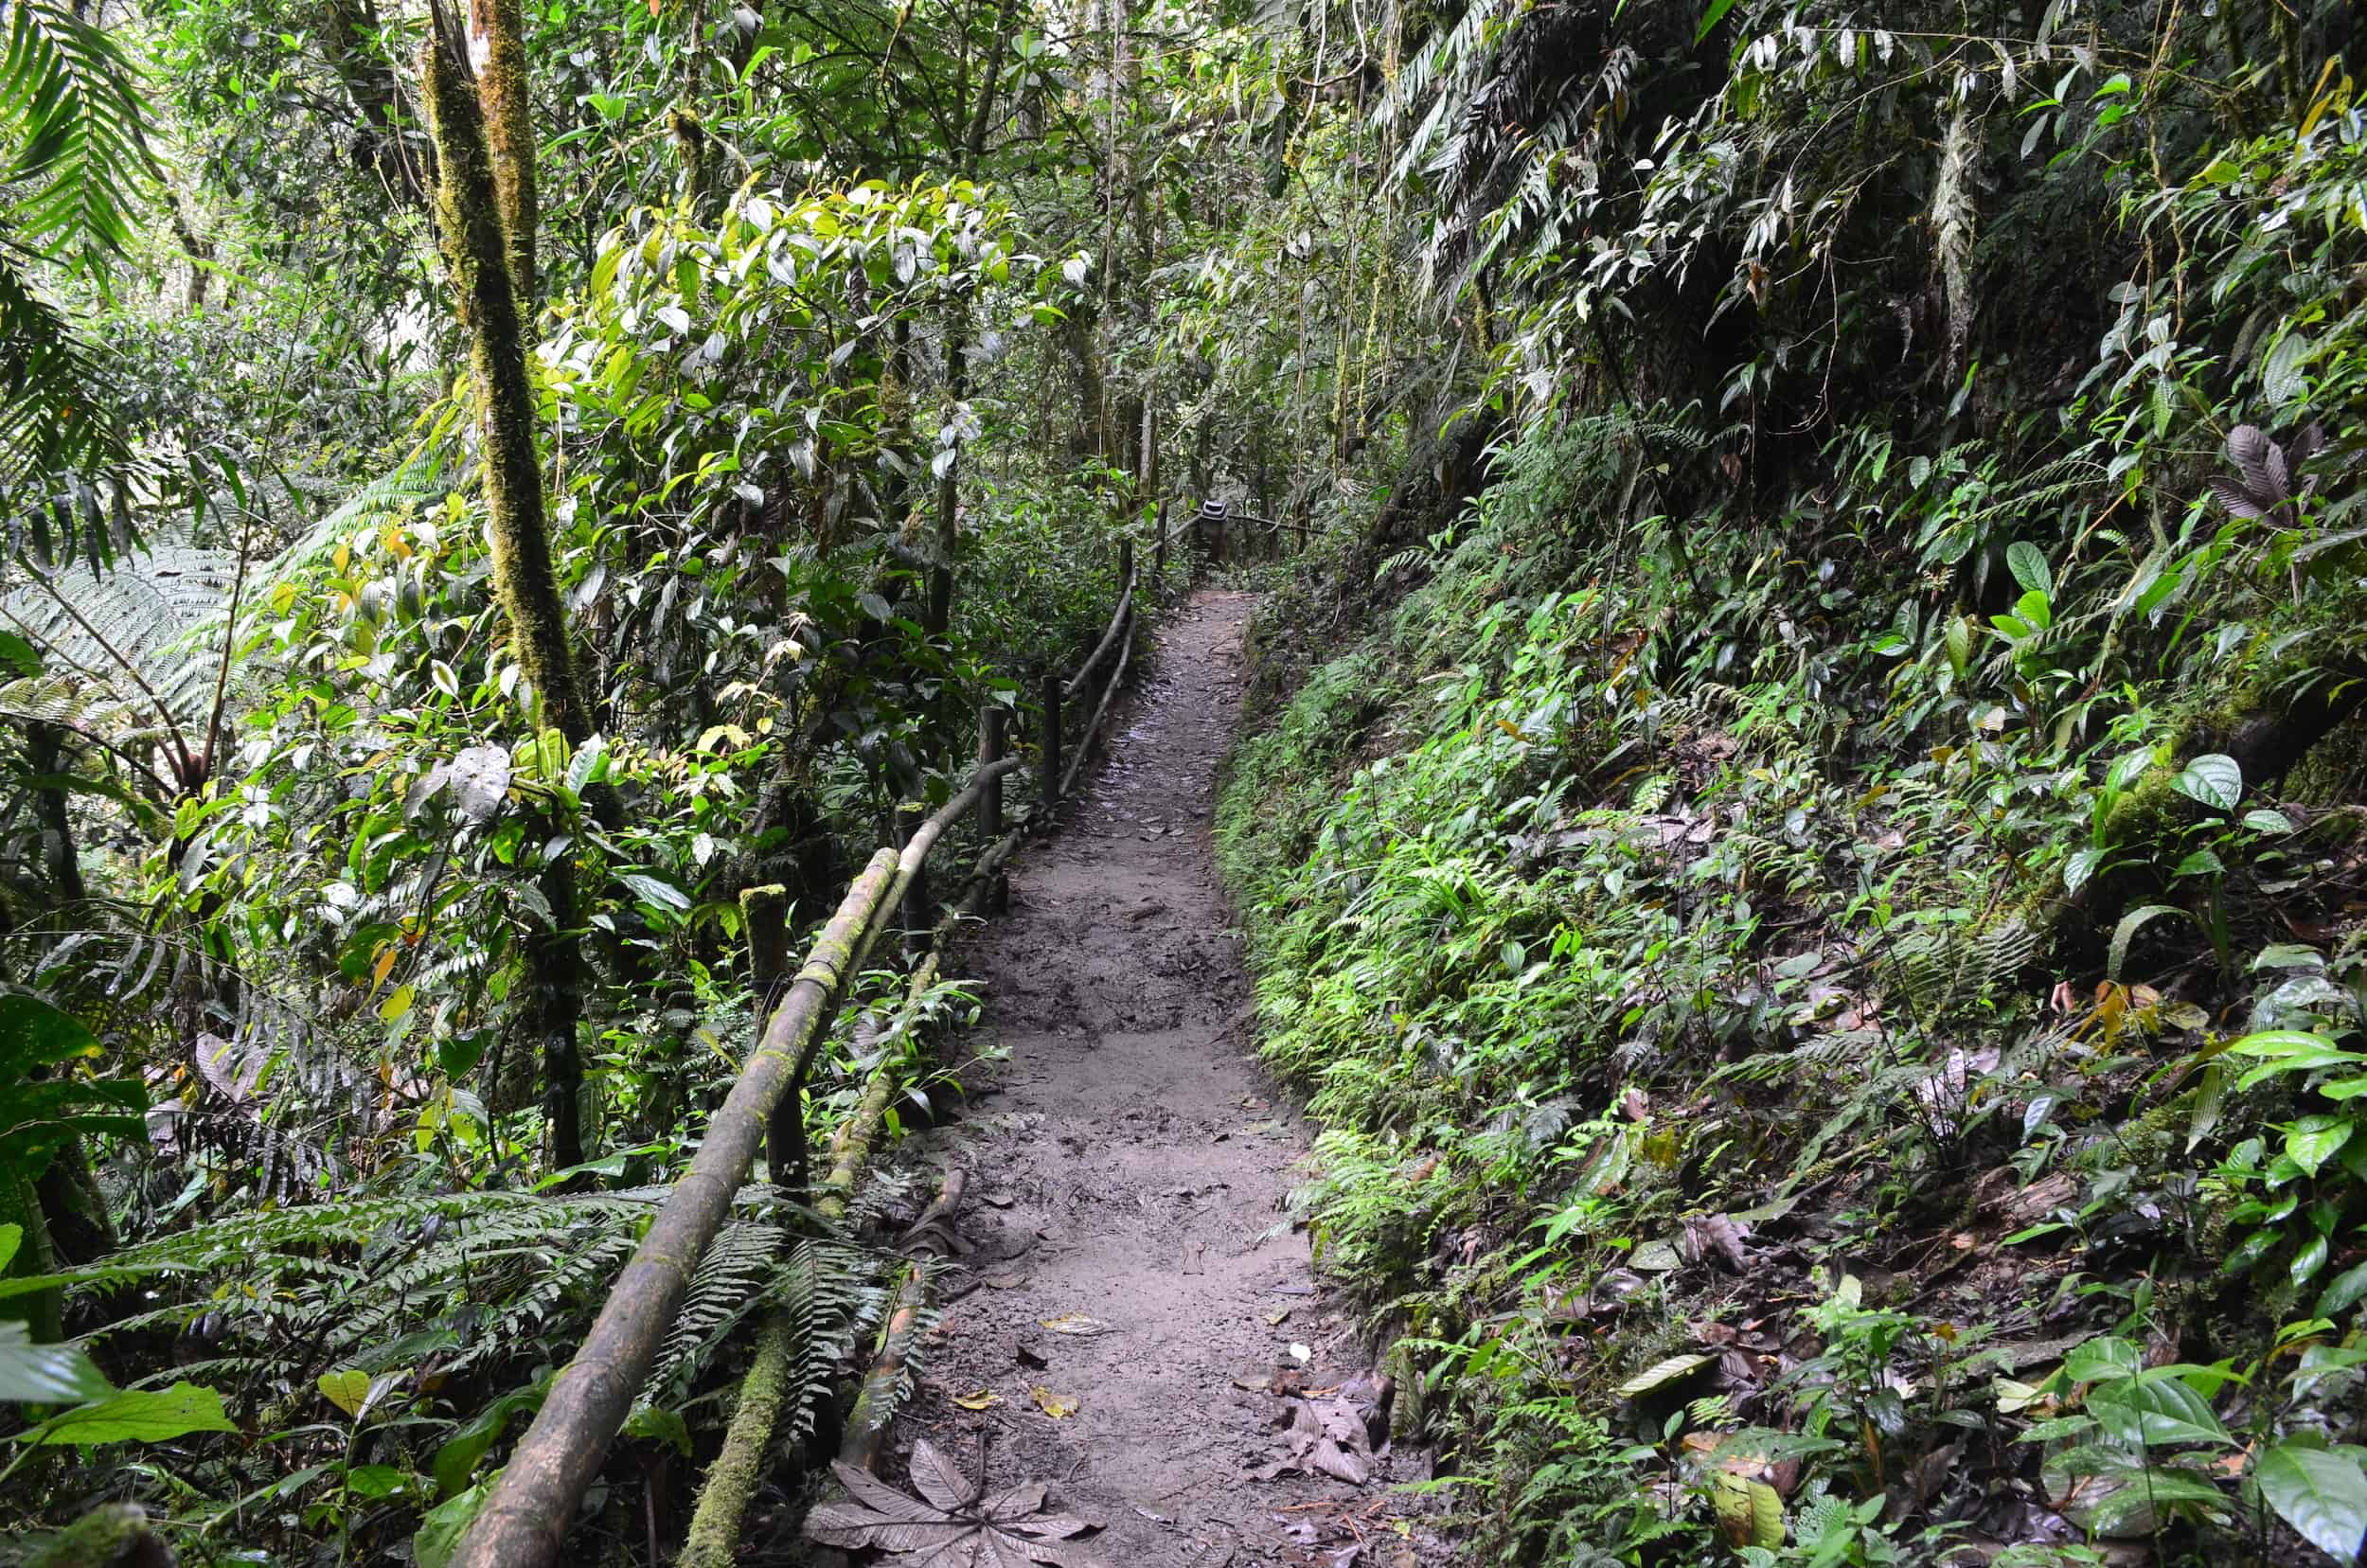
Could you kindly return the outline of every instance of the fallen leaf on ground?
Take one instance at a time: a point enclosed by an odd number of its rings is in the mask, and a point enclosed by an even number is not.
[[[912,1484],[924,1501],[917,1501],[862,1470],[835,1461],[831,1468],[849,1499],[814,1507],[806,1520],[804,1535],[819,1543],[851,1549],[874,1549],[934,1568],[998,1568],[1026,1560],[1060,1568],[1101,1568],[1070,1539],[1100,1525],[1080,1516],[1043,1513],[1048,1488],[1044,1482],[1028,1482],[983,1500],[963,1471],[924,1439],[915,1444],[911,1464]]]
[[[1292,1403],[1290,1427],[1285,1435],[1288,1455],[1255,1472],[1258,1479],[1270,1480],[1289,1470],[1326,1475],[1359,1486],[1371,1478],[1372,1463],[1364,1419],[1348,1400],[1336,1399],[1303,1399]]]
[[[1277,1327],[1290,1317],[1291,1309],[1286,1307],[1277,1310],[1265,1315],[1265,1321],[1271,1326]]]
[[[1077,1399],[1054,1393],[1041,1384],[1031,1387],[1031,1397],[1044,1414],[1054,1418],[1064,1418],[1074,1416],[1079,1407]]]
[[[1040,1320],[1041,1327],[1051,1331],[1070,1336],[1090,1337],[1112,1331],[1112,1325],[1079,1313],[1066,1313],[1051,1319]]]
[[[952,1402],[961,1408],[973,1411],[982,1411],[1002,1402],[1001,1397],[989,1389],[982,1388],[972,1395],[953,1397]]]

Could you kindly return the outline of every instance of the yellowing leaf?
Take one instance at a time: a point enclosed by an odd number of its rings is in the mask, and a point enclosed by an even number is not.
[[[1065,1313],[1057,1317],[1040,1321],[1042,1327],[1059,1334],[1080,1337],[1092,1337],[1112,1331],[1112,1325],[1079,1313]]]
[[[394,943],[381,944],[373,968],[372,994],[383,985],[396,962],[400,951]]]
[[[400,1020],[411,1010],[416,993],[416,986],[407,983],[400,987],[382,1003],[378,1008],[379,1016],[384,1021],[391,1024]]]
[[[1077,1398],[1055,1394],[1043,1385],[1033,1385],[1030,1390],[1033,1399],[1045,1415],[1054,1418],[1064,1418],[1074,1416],[1079,1407]]]
[[[1727,1470],[1713,1474],[1713,1499],[1721,1527],[1732,1544],[1738,1546],[1756,1546],[1771,1550],[1781,1546],[1785,1538],[1785,1519],[1780,1496],[1768,1483],[1745,1479]]]
[[[316,1381],[319,1391],[334,1405],[349,1417],[358,1416],[369,1395],[372,1380],[365,1370],[350,1368],[321,1375]]]
[[[1001,1397],[988,1388],[982,1388],[972,1395],[953,1397],[952,1402],[960,1408],[972,1411],[982,1411],[1003,1402]]]

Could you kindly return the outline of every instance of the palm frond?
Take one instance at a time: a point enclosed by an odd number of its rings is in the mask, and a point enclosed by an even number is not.
[[[1,181],[27,188],[9,215],[19,243],[74,267],[104,291],[107,267],[129,242],[136,203],[158,174],[151,143],[153,128],[136,63],[114,36],[49,0],[0,0],[6,14],[6,47],[0,54],[0,133],[10,146]]]

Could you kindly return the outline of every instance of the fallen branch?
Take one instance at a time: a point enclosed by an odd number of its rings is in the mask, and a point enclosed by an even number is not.
[[[897,1389],[901,1381],[916,1326],[927,1304],[928,1271],[925,1264],[912,1264],[899,1292],[896,1307],[881,1333],[878,1354],[858,1396],[840,1454],[841,1463],[868,1473],[875,1470],[892,1426],[897,1403]]]

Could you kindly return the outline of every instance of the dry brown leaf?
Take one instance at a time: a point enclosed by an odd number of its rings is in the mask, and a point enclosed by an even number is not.
[[[959,1467],[924,1439],[915,1445],[911,1468],[913,1484],[925,1502],[912,1498],[862,1470],[838,1462],[831,1467],[849,1500],[823,1505],[809,1513],[804,1534],[819,1543],[851,1549],[874,1549],[936,1568],[1014,1568],[1030,1561],[1057,1568],[1102,1568],[1070,1540],[1099,1525],[1095,1520],[1043,1513],[1048,1488],[1043,1482],[1030,1482],[983,1500]]]

